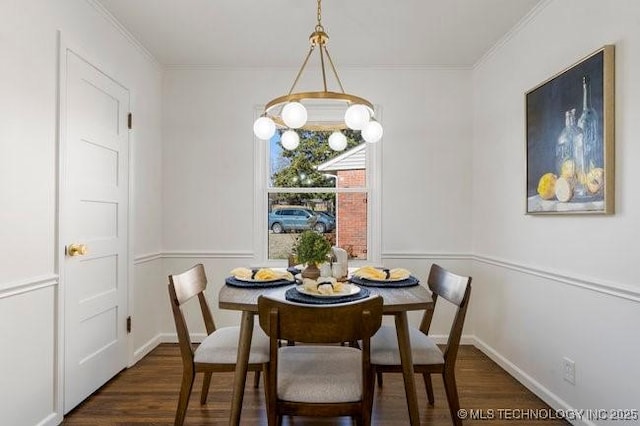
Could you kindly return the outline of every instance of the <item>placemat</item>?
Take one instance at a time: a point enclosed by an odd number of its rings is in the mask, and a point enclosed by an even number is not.
[[[362,288],[357,294],[338,297],[315,297],[301,293],[295,288],[288,289],[285,293],[286,300],[300,303],[322,305],[350,302],[366,298],[370,293],[368,289]]]
[[[412,276],[404,280],[394,281],[379,281],[371,280],[364,278],[353,276],[348,280],[353,283],[361,286],[376,287],[392,288],[409,287],[414,286],[419,284],[419,281],[416,277]]]
[[[232,276],[227,277],[225,281],[227,285],[244,288],[252,288],[257,289],[277,287],[282,286],[294,284],[294,281],[290,281],[285,279],[274,281],[269,281],[263,282],[257,281],[251,282],[247,281],[239,280]]]

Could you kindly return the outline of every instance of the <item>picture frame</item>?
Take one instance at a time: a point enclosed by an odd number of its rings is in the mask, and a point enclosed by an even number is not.
[[[614,214],[614,189],[614,45],[606,45],[525,93],[526,124],[526,214]]]

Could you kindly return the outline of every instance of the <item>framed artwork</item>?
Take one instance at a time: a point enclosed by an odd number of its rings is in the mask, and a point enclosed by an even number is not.
[[[527,92],[525,96],[526,108],[526,153],[527,173],[526,192],[526,214],[613,214],[614,207],[614,45],[607,45]]]

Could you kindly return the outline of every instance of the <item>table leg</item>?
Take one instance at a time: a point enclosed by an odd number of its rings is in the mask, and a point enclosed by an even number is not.
[[[254,325],[254,313],[247,311],[243,311],[240,328],[239,342],[235,372],[234,377],[233,395],[229,425],[239,425],[240,421],[241,411],[244,393],[252,336]]]
[[[395,321],[404,382],[411,426],[415,426],[420,424],[416,387],[414,373],[409,334],[407,312],[403,312],[395,314]]]

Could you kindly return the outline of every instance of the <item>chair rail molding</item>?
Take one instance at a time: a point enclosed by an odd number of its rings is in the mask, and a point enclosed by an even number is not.
[[[0,284],[0,299],[14,296],[38,290],[44,288],[58,285],[59,279],[58,274],[50,274],[38,276],[16,281]]]
[[[636,302],[640,302],[640,282],[637,286],[603,281],[586,277],[582,277],[544,267],[540,267],[482,254],[443,252],[382,252],[381,259],[431,260],[467,260],[511,270],[564,284],[569,285]]]
[[[640,284],[636,286],[627,285],[609,282],[583,277],[574,276],[547,268],[542,268],[484,255],[474,255],[473,260],[480,263],[499,267],[546,279],[569,285],[578,287],[594,291],[608,295],[633,301],[640,302]]]
[[[429,252],[382,252],[381,257],[383,259],[421,259],[425,260],[430,259],[455,260],[473,260],[473,255],[469,253],[463,253]]]
[[[471,261],[507,269],[569,285],[636,302],[640,302],[640,283],[636,286],[610,282],[578,276],[548,268],[535,266],[487,255],[458,252],[395,252],[390,251],[381,253],[381,259],[398,260],[402,259],[411,260],[454,260]],[[172,250],[144,254],[135,257],[134,263],[138,265],[160,259],[198,258],[207,259],[254,259],[256,255],[253,251],[188,250]],[[7,297],[7,293],[16,291],[23,292],[38,288],[57,284],[57,275],[53,274],[49,276],[39,277],[21,282],[0,285],[0,298]],[[55,280],[55,282],[47,284],[50,280]],[[17,289],[24,287],[22,291]]]
[[[223,259],[232,258],[254,258],[256,254],[252,251],[238,251],[204,250],[177,250],[173,251],[166,251],[162,253],[162,258],[219,258]]]
[[[140,255],[134,257],[134,264],[137,265],[153,261],[162,259],[163,255],[161,252],[151,252],[153,253],[148,253]]]

